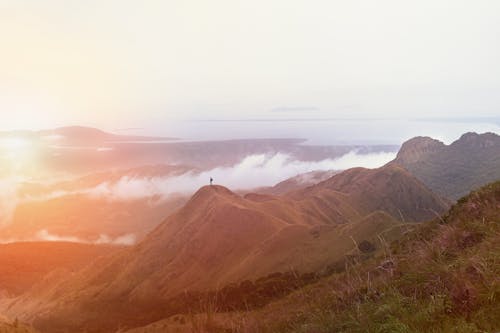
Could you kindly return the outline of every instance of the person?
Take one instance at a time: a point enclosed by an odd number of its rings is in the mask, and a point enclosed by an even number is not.
[[[213,182],[213,178],[211,177],[210,177],[210,184],[211,186]]]

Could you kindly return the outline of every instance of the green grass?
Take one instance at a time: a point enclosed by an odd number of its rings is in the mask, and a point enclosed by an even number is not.
[[[500,181],[481,189],[460,200],[443,218],[423,224],[415,230],[406,234],[402,239],[390,245],[385,254],[370,261],[348,266],[345,272],[337,274],[296,292],[284,299],[249,315],[247,319],[253,326],[244,327],[239,331],[316,333],[327,332],[371,332],[375,333],[398,332],[463,333],[500,331]]]

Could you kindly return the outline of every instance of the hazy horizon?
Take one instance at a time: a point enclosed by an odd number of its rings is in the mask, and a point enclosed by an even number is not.
[[[498,39],[500,32],[500,2],[488,0],[474,1],[428,0],[411,3],[389,0],[374,2],[364,0],[347,2],[333,1],[241,1],[220,0],[208,3],[196,1],[150,1],[139,6],[133,1],[92,1],[82,2],[50,0],[43,1],[0,1],[0,35],[3,41],[0,59],[0,122],[3,129],[37,129],[75,124],[111,130],[134,127],[157,131],[157,126],[174,127],[177,121],[323,119],[341,118],[362,119],[384,118],[388,119],[498,117],[500,106],[500,50]]]
[[[389,119],[377,118],[371,119],[327,118],[325,119],[249,119],[245,120],[231,119],[219,119],[172,121],[154,126],[129,128],[94,127],[107,132],[124,135],[131,135],[173,138],[177,141],[218,141],[248,139],[301,139],[305,141],[301,144],[326,146],[335,145],[400,145],[404,142],[416,136],[428,136],[448,144],[458,139],[463,134],[469,132],[483,133],[490,132],[500,134],[500,122],[496,118],[434,119],[430,118],[422,119]],[[49,130],[56,128],[79,126],[87,127],[80,124],[61,125],[55,127],[27,128],[7,130],[0,127],[0,132],[5,132]]]

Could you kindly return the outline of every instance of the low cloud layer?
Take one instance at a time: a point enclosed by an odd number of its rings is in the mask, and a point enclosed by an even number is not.
[[[289,155],[278,153],[274,155],[261,154],[248,156],[239,163],[230,167],[221,167],[200,173],[189,172],[178,176],[157,178],[134,178],[124,177],[114,183],[103,183],[92,189],[87,190],[86,194],[92,197],[113,200],[131,200],[154,196],[166,196],[177,193],[182,194],[188,194],[192,193],[202,186],[208,184],[210,177],[214,178],[216,184],[222,185],[234,190],[244,190],[273,185],[296,175],[312,171],[337,170],[343,170],[354,167],[361,167],[374,168],[379,167],[394,159],[396,152],[385,152],[365,154],[359,154],[354,151],[348,153],[337,159],[329,159],[318,161],[300,161],[292,159]]]
[[[88,244],[104,244],[117,245],[130,246],[136,244],[136,236],[133,234],[128,234],[113,238],[109,236],[104,234],[100,234],[96,240],[88,240],[77,237],[76,236],[60,235],[53,234],[48,231],[44,229],[36,233],[37,234],[33,237],[18,239],[8,239],[0,240],[0,244],[5,244],[19,242],[34,242],[38,241],[57,242],[68,242]]]
[[[104,182],[92,188],[85,188],[69,191],[55,189],[51,192],[40,195],[20,198],[17,193],[18,181],[12,180],[0,181],[0,227],[7,225],[11,222],[14,211],[19,203],[32,201],[43,201],[71,195],[82,195],[94,199],[112,201],[140,200],[154,197],[153,204],[159,200],[165,199],[174,194],[190,195],[200,187],[208,184],[211,177],[219,184],[234,190],[248,190],[265,186],[271,186],[296,175],[312,171],[343,170],[354,167],[361,167],[374,168],[379,167],[394,159],[396,152],[381,152],[365,154],[358,154],[355,150],[335,159],[327,159],[319,161],[299,161],[286,154],[280,153],[269,155],[264,154],[250,155],[237,164],[230,167],[220,167],[200,173],[190,172],[175,176],[169,177],[137,178],[125,176],[115,182]],[[102,242],[109,243],[117,242],[128,243],[132,242],[130,238],[114,240],[103,235]],[[39,235],[41,239],[48,238],[66,240],[61,237],[43,233]]]

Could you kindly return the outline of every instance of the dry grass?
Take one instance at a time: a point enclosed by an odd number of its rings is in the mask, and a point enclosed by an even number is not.
[[[347,264],[345,272],[332,276],[301,290],[278,302],[271,304],[259,311],[248,314],[246,327],[238,332],[292,332],[309,333],[332,332],[492,332],[500,330],[500,183],[495,183],[473,193],[453,207],[444,219],[426,223],[391,245],[384,254],[370,262]]]

